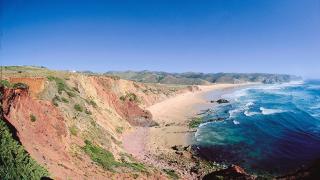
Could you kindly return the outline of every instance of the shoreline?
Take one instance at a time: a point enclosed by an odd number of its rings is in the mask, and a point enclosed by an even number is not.
[[[200,90],[193,92],[186,92],[160,102],[153,105],[147,108],[151,113],[153,117],[153,120],[160,124],[159,126],[153,127],[139,127],[135,128],[131,131],[124,134],[123,141],[124,149],[130,154],[131,154],[140,161],[146,164],[163,169],[172,169],[179,173],[182,179],[194,179],[196,174],[192,175],[188,172],[188,168],[184,167],[192,157],[192,154],[184,154],[186,162],[181,163],[183,167],[170,162],[179,159],[179,154],[171,147],[190,147],[193,143],[193,138],[195,130],[189,128],[190,119],[198,114],[201,110],[214,106],[206,96],[212,92],[219,91],[218,95],[209,98],[217,98],[221,95],[227,93],[226,91],[233,90],[243,87],[253,85],[249,83],[245,84],[217,84],[205,86],[198,86]]]

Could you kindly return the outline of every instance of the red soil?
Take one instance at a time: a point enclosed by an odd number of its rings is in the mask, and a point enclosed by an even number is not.
[[[9,80],[10,83],[19,83],[19,82],[27,84],[29,87],[30,92],[33,97],[34,97],[44,89],[44,82],[45,82],[44,78],[40,77],[34,77],[32,78],[28,77],[24,78],[18,77],[10,77]]]

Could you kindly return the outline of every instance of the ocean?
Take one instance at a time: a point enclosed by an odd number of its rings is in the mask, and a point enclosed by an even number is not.
[[[204,121],[199,127],[195,135],[195,143],[201,155],[208,160],[225,164],[235,164],[239,165],[252,173],[266,173],[275,175],[279,175],[294,171],[302,167],[308,166],[315,160],[320,157],[320,81],[312,80],[308,81],[287,83],[283,84],[261,85],[252,86],[241,89],[222,95],[222,98],[228,99],[231,103],[216,105],[207,113],[203,115]]]

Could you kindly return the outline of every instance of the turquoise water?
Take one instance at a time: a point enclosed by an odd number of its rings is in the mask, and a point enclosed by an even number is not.
[[[218,118],[224,118],[224,121],[202,123],[195,136],[196,143],[202,156],[212,161],[229,164],[238,164],[252,172],[265,172],[273,174],[281,174],[296,170],[298,168],[309,165],[311,162],[320,157],[320,81],[306,81],[286,84],[266,85],[262,85],[238,90],[221,96],[231,101],[229,104],[223,104],[215,106],[211,113],[204,115],[205,121],[211,121]]]

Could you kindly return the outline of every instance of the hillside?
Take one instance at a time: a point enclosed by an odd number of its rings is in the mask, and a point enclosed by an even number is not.
[[[12,133],[34,160],[47,169],[50,177],[60,179],[80,179],[86,177],[101,179],[108,177],[117,178],[137,178],[141,179],[156,178],[166,178],[165,173],[147,165],[141,164],[123,150],[121,139],[124,133],[133,127],[158,126],[152,119],[152,115],[145,108],[153,104],[186,91],[193,91],[194,87],[182,86],[168,86],[152,84],[144,84],[120,79],[116,77],[103,75],[101,76],[87,75],[62,71],[54,71],[39,67],[16,67],[4,67],[1,94],[1,105],[3,114],[1,118],[11,129]],[[19,174],[13,177],[18,178]]]
[[[124,79],[137,81],[138,82],[152,83],[171,84],[199,85],[203,85],[213,83],[237,83],[252,82],[271,83],[275,83],[288,82],[292,80],[296,80],[301,78],[295,76],[283,74],[277,74],[255,73],[207,73],[209,74],[203,73],[195,73],[191,72],[183,73],[169,73],[165,72],[145,71],[125,71],[121,72],[117,71],[111,71],[104,74],[114,75]]]

